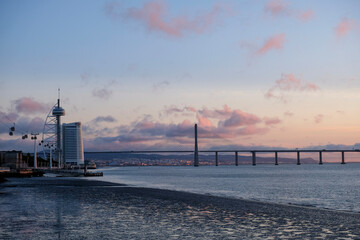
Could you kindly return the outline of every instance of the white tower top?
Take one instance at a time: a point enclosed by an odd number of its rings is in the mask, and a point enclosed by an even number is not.
[[[55,116],[63,116],[65,115],[65,111],[64,109],[60,107],[60,89],[58,89],[58,102],[57,107],[54,108],[52,114]]]

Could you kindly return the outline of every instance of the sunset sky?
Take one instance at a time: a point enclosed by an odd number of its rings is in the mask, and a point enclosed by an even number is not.
[[[82,121],[85,150],[100,150],[193,149],[193,127],[196,122],[199,126],[199,148],[203,150],[216,148],[220,149],[281,147],[286,148],[325,148],[329,145],[343,145],[349,149],[360,146],[360,0],[310,1],[293,1],[281,0],[259,1],[212,1],[208,0],[186,1],[140,1],[31,0],[1,0],[0,8],[0,150],[32,150],[33,142],[21,139],[22,133],[42,130],[46,116],[57,100],[58,88],[61,88],[61,104],[67,113],[61,120],[66,123]],[[13,137],[7,134],[14,121],[17,131]]]

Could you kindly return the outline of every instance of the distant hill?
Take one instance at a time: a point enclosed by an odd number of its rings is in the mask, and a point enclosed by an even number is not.
[[[177,165],[181,166],[193,164],[194,154],[180,154],[182,155],[174,154],[169,155],[161,154],[130,154],[108,153],[85,153],[85,159],[89,161],[95,161],[98,166],[137,166],[148,165],[152,166],[173,165]],[[218,157],[219,161],[219,165],[235,165],[235,155],[221,155],[220,153]],[[215,165],[215,154],[209,155],[199,155],[200,165]],[[264,157],[256,156],[256,163],[263,164],[274,164],[275,162],[274,157]],[[297,160],[296,158],[284,158],[278,157],[278,164],[296,164]],[[239,155],[238,160],[239,164],[252,164],[252,157]],[[317,161],[311,158],[301,158],[301,164],[317,163]]]

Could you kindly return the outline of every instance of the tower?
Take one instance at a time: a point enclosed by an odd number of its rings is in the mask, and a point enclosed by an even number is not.
[[[52,113],[52,115],[56,117],[56,146],[55,153],[56,159],[57,159],[59,164],[59,168],[61,167],[62,163],[62,155],[61,136],[61,116],[63,116],[65,115],[65,111],[64,109],[60,107],[60,89],[58,89],[58,97],[57,106],[54,107]]]

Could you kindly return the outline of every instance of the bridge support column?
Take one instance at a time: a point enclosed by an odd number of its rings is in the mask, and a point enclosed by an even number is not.
[[[300,153],[301,152],[297,151],[297,165],[298,165],[302,164],[300,162]]]
[[[238,153],[236,150],[235,155],[235,166],[238,166]]]
[[[278,165],[278,152],[275,152],[275,165]]]
[[[345,164],[345,160],[344,151],[341,152],[342,156],[342,160],[341,164]]]
[[[194,127],[195,135],[195,142],[194,157],[194,166],[197,167],[199,166],[198,148],[197,132],[197,125],[196,123]]]
[[[322,165],[323,164],[322,159],[322,153],[323,152],[319,151],[319,164]]]
[[[216,150],[215,155],[215,165],[218,166],[218,153]]]
[[[254,151],[250,152],[252,153],[252,165],[255,166],[256,164],[256,152]]]

